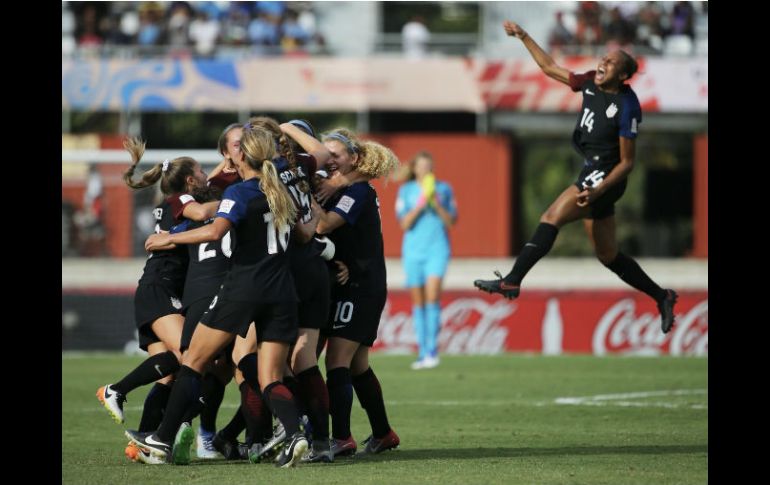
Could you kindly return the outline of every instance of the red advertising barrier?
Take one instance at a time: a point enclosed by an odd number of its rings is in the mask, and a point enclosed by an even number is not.
[[[479,292],[445,291],[441,301],[441,329],[439,337],[439,352],[451,354],[494,354],[504,352],[535,352],[547,354],[576,353],[638,355],[685,355],[708,356],[708,291],[681,292],[675,309],[676,323],[667,335],[660,330],[660,317],[654,301],[640,292],[611,290],[571,291],[525,291],[521,298],[512,301]],[[408,291],[389,291],[388,301],[382,315],[374,351],[416,353],[416,342],[411,322],[411,301]]]

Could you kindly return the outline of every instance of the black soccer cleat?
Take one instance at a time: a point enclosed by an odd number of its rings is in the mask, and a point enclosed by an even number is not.
[[[664,334],[669,332],[673,325],[675,318],[674,310],[673,310],[678,298],[678,294],[672,289],[665,289],[666,296],[657,306],[661,316],[661,328]]]
[[[227,440],[222,436],[221,431],[216,433],[212,440],[212,444],[215,450],[224,456],[225,460],[237,460],[242,459],[239,448],[239,443],[234,439]]]
[[[520,286],[511,284],[505,281],[499,271],[494,272],[498,279],[492,280],[474,280],[474,286],[483,291],[490,293],[498,293],[508,299],[514,299],[518,297],[520,292]]]

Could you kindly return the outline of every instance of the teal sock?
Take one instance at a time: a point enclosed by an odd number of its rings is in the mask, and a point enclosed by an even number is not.
[[[426,355],[433,357],[437,356],[438,351],[437,348],[441,322],[440,321],[440,304],[437,302],[433,303],[429,303],[425,305],[426,335]]]
[[[424,307],[414,305],[412,308],[412,316],[413,326],[415,333],[419,350],[418,359],[420,360],[426,356],[426,336],[427,338],[426,329],[427,331]]]

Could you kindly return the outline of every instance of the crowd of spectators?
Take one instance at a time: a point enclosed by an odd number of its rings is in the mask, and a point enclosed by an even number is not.
[[[641,51],[646,54],[688,55],[707,52],[707,24],[708,2],[610,2],[582,1],[577,3],[577,8],[570,12],[560,11],[555,13],[555,22],[549,34],[548,42],[551,52],[570,54],[584,53],[596,47],[620,47],[630,51]]]
[[[247,47],[266,55],[278,55],[312,53],[323,50],[324,38],[316,31],[316,19],[311,2],[254,1],[248,2],[196,2],[175,1],[171,2],[62,2],[62,56],[91,51],[96,52],[108,47],[136,46],[142,54],[156,54],[176,56],[212,57],[221,49],[228,46]]]

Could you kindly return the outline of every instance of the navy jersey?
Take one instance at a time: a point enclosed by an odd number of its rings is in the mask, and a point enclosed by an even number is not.
[[[319,281],[328,281],[328,272],[325,261],[320,258],[320,252],[315,242],[313,238],[307,243],[303,244],[293,243],[289,249],[290,264],[299,298],[304,301],[312,297],[319,287]],[[297,161],[296,174],[289,169],[288,161],[283,158],[275,160],[276,167],[280,179],[286,186],[293,199],[298,210],[298,222],[305,223],[311,219],[311,194],[300,189],[303,181],[308,191],[310,187],[310,178],[315,173],[317,164],[315,159],[312,155],[304,154],[297,154],[296,161]]]
[[[289,271],[287,251],[290,243],[290,226],[276,227],[266,197],[259,187],[258,179],[254,178],[227,187],[219,206],[216,216],[225,218],[233,224],[237,244],[231,256],[231,268],[223,283],[223,287],[228,299],[239,301],[253,301],[267,303],[297,301],[293,279]]]
[[[340,260],[346,264],[350,273],[350,279],[346,286],[361,293],[372,294],[382,292],[386,287],[386,274],[379,202],[375,189],[367,182],[358,182],[348,187],[327,204],[328,210],[338,213],[346,222],[327,236],[336,244],[335,260]],[[337,272],[336,266],[332,266],[333,272]]]
[[[613,94],[600,91],[594,81],[595,70],[579,75],[570,72],[569,84],[573,91],[582,91],[583,103],[573,135],[573,146],[590,165],[610,167],[620,162],[620,150],[619,137],[637,138],[638,125],[642,120],[641,108],[637,96],[629,85],[622,85],[618,94]]]
[[[184,282],[188,264],[187,251],[185,247],[178,247],[174,249],[155,251],[151,252],[146,262],[142,276],[139,281],[140,284],[170,284],[181,289]],[[184,208],[187,204],[194,202],[193,196],[186,194],[175,194],[164,199],[153,211],[156,222],[155,227],[155,232],[168,231],[175,225],[182,221]]]
[[[189,264],[183,292],[183,306],[187,306],[199,299],[207,297],[211,298],[218,292],[225,276],[230,268],[230,258],[232,253],[233,243],[232,231],[228,231],[220,240],[203,243],[186,245],[188,250]],[[197,228],[214,221],[210,219],[204,222],[186,220],[171,229],[170,233],[177,233]]]

